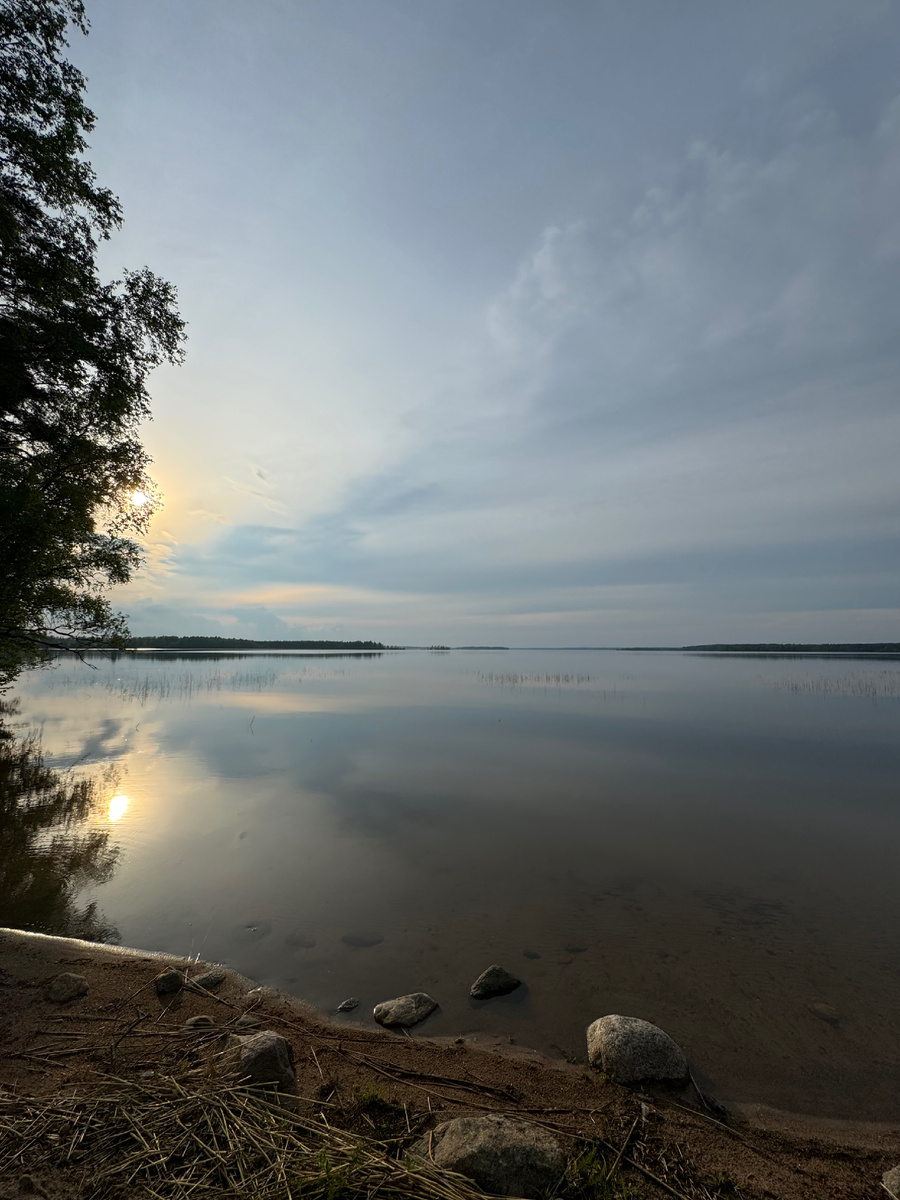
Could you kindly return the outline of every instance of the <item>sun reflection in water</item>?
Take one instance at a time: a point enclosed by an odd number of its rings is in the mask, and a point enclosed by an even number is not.
[[[130,799],[127,795],[121,794],[113,796],[109,803],[108,814],[108,818],[110,822],[114,823],[120,820],[125,814],[130,804]]]

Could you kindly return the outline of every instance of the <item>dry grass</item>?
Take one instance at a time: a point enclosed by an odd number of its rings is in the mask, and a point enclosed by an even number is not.
[[[159,1078],[151,1088],[107,1076],[97,1093],[37,1098],[0,1096],[0,1179],[56,1169],[92,1200],[137,1195],[176,1200],[238,1195],[256,1200],[297,1196],[325,1200],[377,1194],[407,1200],[480,1200],[482,1194],[461,1177],[420,1164],[409,1166],[391,1153],[397,1147],[359,1138],[319,1120],[291,1112],[244,1087],[209,1086],[188,1091],[173,1078]]]

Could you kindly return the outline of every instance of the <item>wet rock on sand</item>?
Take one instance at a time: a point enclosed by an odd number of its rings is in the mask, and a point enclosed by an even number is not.
[[[154,984],[157,994],[161,996],[175,993],[183,988],[185,983],[185,978],[181,971],[173,969],[155,976]]]
[[[208,1029],[215,1027],[215,1022],[212,1016],[207,1014],[198,1014],[187,1019],[184,1024],[185,1030],[191,1031]]]
[[[399,997],[376,1005],[373,1011],[374,1019],[384,1027],[409,1027],[417,1024],[425,1019],[439,1007],[436,1001],[426,993],[418,992]]]
[[[841,1020],[840,1013],[831,1005],[825,1002],[815,1002],[808,1005],[809,1011],[823,1021],[835,1027],[839,1025]]]
[[[358,998],[352,997],[345,1000],[337,1006],[336,1012],[340,1013],[352,1011],[358,1007],[360,1002]]]
[[[409,1151],[409,1156],[426,1160],[431,1156],[438,1167],[460,1173],[471,1179],[485,1192],[501,1195],[535,1198],[547,1193],[558,1181],[565,1168],[565,1155],[558,1142],[550,1133],[522,1121],[492,1114],[481,1117],[465,1117],[447,1121],[437,1127],[430,1138],[419,1139]]]
[[[896,1200],[900,1200],[900,1165],[897,1165],[885,1172],[882,1178],[883,1185],[888,1194]]]
[[[246,1012],[233,1022],[233,1026],[236,1031],[243,1033],[247,1031],[256,1031],[262,1029],[262,1023],[258,1018]]]
[[[225,970],[216,968],[203,973],[195,977],[188,981],[190,986],[201,988],[208,991],[213,991],[223,984],[228,976]]]
[[[488,968],[475,980],[470,989],[470,996],[477,1000],[484,1000],[508,994],[520,986],[522,981],[507,971],[500,965],[494,964]]]
[[[78,997],[87,993],[88,989],[87,980],[82,976],[71,973],[62,973],[51,980],[47,990],[47,998],[54,1003],[67,1003]]]
[[[688,1078],[689,1070],[686,1058],[682,1050],[664,1031],[642,1019],[613,1014],[594,1021],[587,1030],[588,1057],[592,1066],[601,1068],[617,1084],[631,1084],[644,1081],[681,1082]]]

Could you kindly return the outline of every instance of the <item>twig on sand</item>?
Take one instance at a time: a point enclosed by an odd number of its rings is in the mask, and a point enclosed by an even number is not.
[[[639,1122],[640,1116],[635,1119],[618,1152],[609,1173],[610,1175],[614,1175],[617,1170],[630,1141]]]
[[[316,1067],[322,1081],[324,1084],[325,1078],[320,1065],[314,1048],[310,1046],[310,1051],[311,1055]]]

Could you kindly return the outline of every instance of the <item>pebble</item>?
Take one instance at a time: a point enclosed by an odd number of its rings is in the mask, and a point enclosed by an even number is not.
[[[51,1001],[57,1003],[67,1003],[78,997],[87,993],[88,989],[87,980],[82,976],[70,973],[64,973],[56,976],[50,983],[47,992],[47,998]]]
[[[840,1013],[831,1005],[824,1002],[815,1002],[808,1005],[808,1010],[820,1019],[836,1028],[840,1022]]]
[[[212,1016],[205,1014],[199,1014],[189,1018],[185,1021],[184,1028],[188,1030],[209,1028],[215,1026],[215,1022]]]
[[[352,997],[345,1000],[337,1007],[336,1011],[340,1013],[352,1011],[358,1007],[360,1003],[360,999]]]

